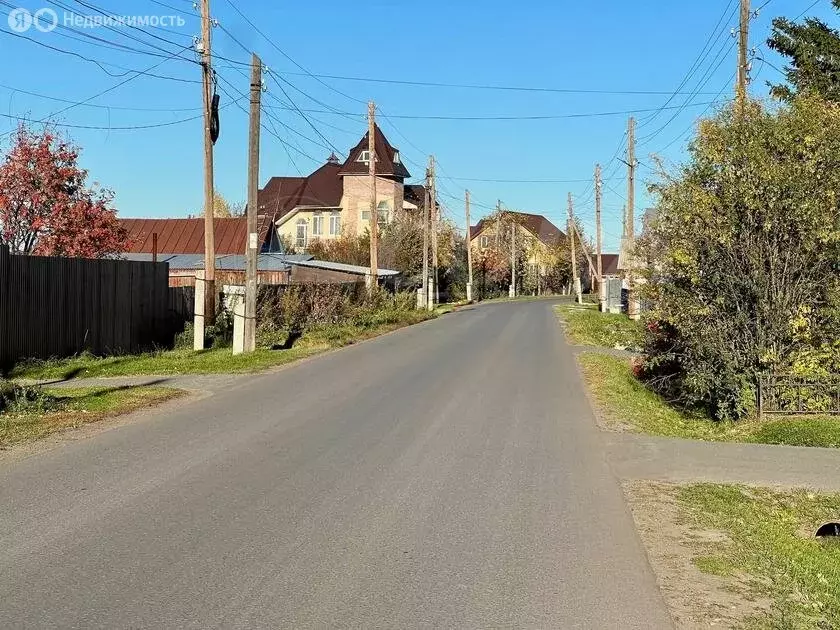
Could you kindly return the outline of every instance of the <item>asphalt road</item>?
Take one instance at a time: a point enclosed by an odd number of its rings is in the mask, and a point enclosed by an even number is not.
[[[546,301],[479,306],[236,385],[226,391],[15,462],[0,457],[0,621],[3,627],[136,628],[146,627],[243,628],[668,628],[670,621],[584,397],[571,354]]]

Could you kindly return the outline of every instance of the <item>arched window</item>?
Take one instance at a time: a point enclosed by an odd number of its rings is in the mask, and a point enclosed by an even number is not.
[[[300,249],[305,249],[307,244],[308,228],[308,224],[307,219],[301,218],[297,220],[296,229],[296,247]]]
[[[390,200],[383,200],[378,203],[377,207],[377,211],[379,223],[386,223],[389,221],[389,217],[391,206]]]

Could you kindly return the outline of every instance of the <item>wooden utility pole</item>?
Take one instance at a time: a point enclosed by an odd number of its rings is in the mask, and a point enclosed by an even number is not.
[[[431,184],[430,171],[427,167],[426,172],[425,201],[423,215],[423,275],[422,279],[423,303],[427,310],[431,310],[432,306],[431,292],[429,285],[429,245],[431,193],[430,192]]]
[[[204,225],[205,231],[204,272],[204,324],[211,324],[215,321],[216,303],[215,268],[216,263],[214,231],[214,171],[213,140],[211,131],[212,123],[213,78],[212,72],[210,0],[201,0],[201,24],[202,42],[201,57],[203,96],[204,143]]]
[[[466,231],[467,262],[468,266],[468,279],[466,291],[467,302],[472,302],[472,289],[473,279],[472,266],[471,237],[470,202],[470,191],[466,189],[465,194]]]
[[[750,0],[740,0],[739,50],[736,92],[736,101],[739,108],[742,108],[746,101],[749,63],[748,57],[750,11]]]
[[[600,164],[596,164],[595,171],[595,207],[596,229],[597,265],[597,278],[599,309],[602,313],[605,309],[605,287],[603,281],[602,254],[601,206],[602,200],[602,196],[601,169]]]
[[[256,317],[258,258],[259,237],[257,225],[259,181],[261,106],[262,82],[262,65],[260,59],[255,53],[252,58],[250,93],[249,142],[247,209],[247,225],[248,241],[246,251],[246,273],[244,321],[244,352],[253,352],[256,348]]]
[[[516,230],[517,224],[515,220],[512,220],[511,225],[511,284],[509,290],[509,297],[514,298],[516,297]]]
[[[570,248],[573,288],[577,300],[580,304],[582,301],[580,282],[577,271],[577,266],[575,242],[575,235],[576,231],[574,222],[572,194],[568,192],[568,225],[567,230],[570,241]]]
[[[439,288],[438,265],[438,227],[439,217],[436,193],[436,183],[435,160],[434,155],[431,155],[429,160],[430,178],[431,182],[430,186],[431,202],[431,234],[432,256],[433,290],[435,304],[439,304]]]
[[[368,105],[368,136],[369,166],[370,192],[370,267],[369,288],[372,293],[378,287],[378,218],[376,184],[376,162],[375,139],[375,103],[371,100]]]
[[[628,316],[633,320],[639,319],[638,304],[637,305],[633,268],[635,258],[633,254],[635,234],[635,219],[634,215],[635,197],[635,173],[636,169],[635,146],[635,119],[631,116],[628,121],[628,127],[627,136],[628,140],[627,151],[628,181],[626,223],[626,254],[625,258],[628,298]]]

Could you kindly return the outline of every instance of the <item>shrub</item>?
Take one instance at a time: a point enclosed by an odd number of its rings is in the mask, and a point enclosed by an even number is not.
[[[644,295],[652,306],[653,326],[647,329],[645,349],[649,358],[643,371],[655,389],[673,401],[705,407],[716,419],[738,419],[753,412],[757,375],[805,369],[809,352],[835,340],[840,300],[840,217],[836,191],[840,189],[840,105],[802,97],[789,106],[770,112],[757,103],[728,107],[712,120],[703,121],[688,163],[650,189],[658,197],[656,217],[639,248],[649,262]]]
[[[20,412],[24,411],[41,412],[53,410],[59,408],[59,402],[57,398],[45,393],[41,387],[33,386],[22,386],[10,381],[1,380],[0,385],[0,412]]]

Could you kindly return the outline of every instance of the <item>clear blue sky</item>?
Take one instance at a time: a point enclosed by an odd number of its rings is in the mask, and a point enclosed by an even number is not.
[[[737,0],[627,2],[616,0],[592,3],[549,0],[525,2],[429,0],[420,4],[406,0],[294,2],[234,0],[239,8],[293,60],[314,74],[482,85],[510,85],[578,90],[659,91],[667,94],[593,94],[503,91],[411,86],[330,79],[314,80],[246,24],[226,0],[212,0],[212,13],[222,27],[214,29],[214,52],[231,61],[217,60],[221,90],[247,92],[248,80],[242,65],[249,57],[233,38],[260,54],[265,64],[284,79],[285,96],[272,78],[263,102],[273,108],[290,99],[302,110],[325,110],[324,104],[343,113],[306,113],[326,143],[298,113],[277,107],[264,122],[294,148],[286,148],[271,134],[262,133],[261,186],[270,176],[312,172],[328,157],[330,144],[345,152],[365,133],[364,102],[373,98],[387,117],[379,120],[390,141],[402,151],[413,177],[420,179],[429,152],[437,156],[442,196],[450,216],[463,226],[463,191],[466,186],[474,193],[473,223],[499,198],[507,207],[544,214],[563,228],[567,193],[572,192],[590,235],[594,221],[590,181],[596,161],[605,166],[604,228],[606,249],[617,249],[621,231],[620,216],[626,190],[624,165],[612,158],[623,139],[628,114],[541,120],[423,120],[398,116],[549,116],[642,110],[688,105],[681,109],[637,113],[640,166],[637,205],[640,211],[648,201],[643,182],[651,177],[651,152],[671,163],[681,160],[692,125],[712,100],[731,96],[736,62],[735,40],[728,32],[737,25]],[[114,190],[120,216],[176,217],[199,213],[202,197],[202,135],[200,119],[152,129],[118,130],[114,128],[180,121],[200,114],[201,92],[197,84],[141,75],[91,102],[57,115],[61,123],[112,129],[64,129],[83,150],[82,161],[92,180]],[[97,13],[74,0],[11,0],[11,6],[0,6],[0,52],[4,61],[0,84],[0,134],[18,124],[6,115],[41,119],[69,105],[17,91],[21,90],[81,102],[133,75],[112,77],[95,64],[11,35],[6,16],[14,6],[55,9],[63,22],[64,5],[80,16]],[[165,57],[191,42],[200,25],[190,0],[84,0],[87,4],[117,15],[179,15],[186,24],[141,32],[128,28],[59,28],[47,34],[30,28],[26,37],[94,59],[113,74],[160,65],[150,72],[195,81],[201,77],[197,64]],[[247,115],[222,93],[222,135],[216,146],[216,186],[231,202],[245,199]],[[751,46],[778,68],[784,63],[764,46],[773,16],[794,17],[813,4],[811,0],[770,0],[752,23]],[[766,81],[781,78],[776,69],[754,60],[752,94],[766,97]],[[709,52],[682,90],[691,93],[671,97],[711,37]],[[462,181],[446,178],[587,181],[531,183]],[[836,22],[826,0],[807,12]],[[84,36],[89,35],[136,49],[116,50]]]

